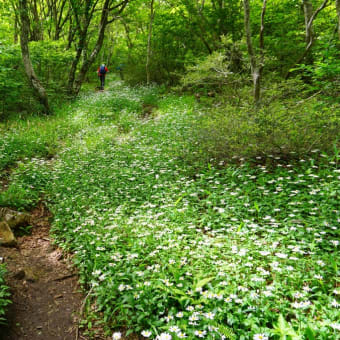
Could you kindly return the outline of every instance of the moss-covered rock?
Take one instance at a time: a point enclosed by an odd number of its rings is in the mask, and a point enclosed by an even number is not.
[[[0,246],[15,246],[17,243],[16,239],[7,222],[0,222]]]
[[[19,227],[25,226],[29,224],[30,222],[30,217],[28,214],[11,210],[12,209],[4,208],[0,208],[0,221],[2,221],[6,222],[9,226],[9,227],[13,229]]]

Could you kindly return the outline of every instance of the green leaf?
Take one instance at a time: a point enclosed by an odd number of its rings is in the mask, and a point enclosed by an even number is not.
[[[274,329],[274,333],[280,336],[280,340],[284,340],[288,339],[285,337],[290,336],[291,340],[301,340],[302,338],[297,334],[293,328],[290,323],[287,322],[281,314],[280,315],[278,319],[278,322],[275,328]]]
[[[219,324],[215,322],[214,321],[213,325],[218,328],[219,333],[220,333],[226,337],[228,339],[232,340],[236,339],[235,335],[231,328],[230,328],[225,325]]]
[[[199,288],[201,288],[208,283],[214,279],[214,277],[207,277],[209,278],[205,278],[197,282],[195,286],[195,290]]]
[[[315,332],[313,330],[310,326],[308,326],[305,331],[305,337],[309,340],[316,340],[315,336]]]

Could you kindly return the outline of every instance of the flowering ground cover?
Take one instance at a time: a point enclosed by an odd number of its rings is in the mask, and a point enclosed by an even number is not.
[[[75,253],[74,261],[80,270],[82,283],[89,289],[92,300],[91,313],[97,315],[95,322],[110,325],[116,339],[122,327],[145,338],[172,339],[338,339],[340,327],[339,231],[339,173],[337,156],[320,155],[318,151],[296,164],[278,164],[273,168],[243,164],[216,166],[197,161],[187,162],[186,153],[199,151],[199,145],[194,145],[190,124],[195,118],[195,104],[190,97],[166,96],[158,100],[158,116],[154,119],[139,119],[142,99],[145,90],[152,94],[155,89],[130,89],[118,84],[104,94],[84,96],[70,108],[68,125],[75,131],[59,148],[52,167],[42,159],[32,159],[24,163],[13,176],[13,185],[25,191],[28,196],[36,191],[43,192],[54,215],[53,233],[59,245]]]

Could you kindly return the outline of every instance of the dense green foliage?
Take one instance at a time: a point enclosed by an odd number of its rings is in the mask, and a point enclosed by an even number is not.
[[[6,308],[10,303],[9,297],[10,297],[9,289],[5,283],[5,278],[6,270],[4,265],[0,263],[0,325],[4,323],[5,322],[5,318]]]
[[[293,339],[337,339],[339,325],[338,232],[339,159],[337,153],[323,154],[316,150],[296,163],[275,159],[268,165],[251,166],[239,160],[239,165],[208,164],[194,133],[197,113],[206,110],[191,98],[157,94],[157,88],[129,88],[117,83],[106,93],[84,95],[75,103],[64,108],[68,111],[67,129],[56,148],[56,155],[52,164],[41,156],[22,160],[12,176],[10,189],[17,192],[12,198],[1,193],[2,204],[24,207],[35,202],[42,193],[54,215],[53,232],[59,245],[75,253],[74,260],[80,271],[82,284],[92,291],[88,303],[88,326],[98,323],[118,329],[128,326],[128,330],[153,337],[166,333],[177,339],[185,336],[189,339],[203,338],[260,339],[260,335],[274,339],[283,339],[288,335]],[[143,118],[144,101],[158,107],[156,119]],[[58,125],[65,117],[61,110],[54,120],[56,133],[62,130]],[[53,123],[48,120],[40,120],[41,130]],[[26,198],[18,200],[20,189]],[[17,135],[26,134],[23,128]]]
[[[91,330],[94,321],[108,329],[127,327],[129,331],[160,340],[183,338],[260,339],[339,339],[339,310],[338,227],[340,99],[340,1],[314,0],[78,0],[0,0],[0,183],[5,182],[6,190],[0,190],[0,205],[22,210],[31,208],[43,199],[54,214],[53,233],[58,245],[75,254],[74,260],[80,271],[82,284],[91,297],[86,300],[87,327]],[[123,81],[107,84],[109,91],[94,93],[98,66],[105,62],[109,68],[108,81],[115,72]],[[0,267],[0,323],[7,300],[7,290],[3,283],[3,267]],[[41,116],[41,112],[54,114],[49,117]]]
[[[19,46],[10,45],[2,47],[0,44],[0,88],[1,106],[0,119],[4,119],[8,114],[8,112],[16,110],[23,113],[26,113],[39,111],[39,107],[32,95],[32,91],[27,84],[21,59],[21,54]],[[32,62],[35,68],[37,74],[48,89],[49,94],[53,100],[55,107],[63,98],[62,93],[65,97],[65,83],[67,79],[69,64],[73,55],[69,52],[65,51],[65,47],[62,43],[56,42],[31,42],[31,52]],[[54,72],[57,68],[59,72]]]
[[[75,80],[83,83],[82,77],[77,77],[84,72],[85,80],[95,80],[97,64],[106,62],[111,72],[117,72],[131,84],[146,83],[146,62],[148,53],[150,57],[150,81],[174,86],[196,64],[209,62],[212,54],[217,53],[225,58],[220,58],[220,64],[228,68],[229,73],[220,73],[220,86],[226,83],[237,85],[250,92],[250,68],[246,42],[244,38],[243,7],[242,1],[211,0],[207,1],[181,0],[154,1],[154,18],[150,27],[150,1],[139,0],[129,1],[123,13],[113,18],[106,28],[105,34],[101,39],[97,29],[105,1],[94,2],[87,0],[76,2],[61,0],[28,0],[30,12],[30,50],[33,67],[45,87],[55,108],[67,91],[70,95]],[[304,8],[303,3],[310,3],[314,13],[321,4],[321,0],[274,0],[268,2],[264,22],[264,65],[263,76],[267,84],[281,84],[288,73],[294,78],[301,76],[311,95],[317,93],[328,102],[338,101],[339,85],[339,41],[336,29],[337,18],[334,1],[329,2],[316,16],[312,23],[313,41],[312,47],[302,60],[306,46]],[[20,28],[18,1],[8,2],[0,1],[0,93],[2,100],[1,117],[6,116],[8,111],[39,112],[39,108],[25,79],[19,44]],[[251,26],[254,49],[258,54],[262,0],[251,1]],[[226,98],[231,101],[234,94],[225,93]],[[110,0],[112,6],[121,2]],[[300,94],[297,88],[295,94],[298,98]],[[151,41],[148,50],[148,37]]]

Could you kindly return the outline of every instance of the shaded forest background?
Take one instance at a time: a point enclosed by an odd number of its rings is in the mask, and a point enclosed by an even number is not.
[[[208,118],[197,127],[205,141],[213,134],[215,140],[207,142],[209,153],[219,153],[223,148],[222,157],[231,157],[240,150],[249,149],[249,144],[256,145],[249,154],[274,152],[284,154],[305,152],[317,147],[326,151],[334,148],[337,128],[340,85],[340,6],[339,1],[317,0],[243,0],[170,0],[164,1],[116,0],[13,0],[0,2],[0,80],[1,118],[5,119],[13,113],[22,115],[41,112],[50,113],[62,102],[77,95],[85,83],[97,81],[96,71],[99,64],[105,62],[112,73],[116,73],[131,85],[156,83],[162,86],[163,91],[172,90],[192,93],[209,111]],[[256,137],[246,135],[249,130],[257,131]],[[235,142],[235,136],[242,136],[243,142]],[[226,135],[234,135],[227,141]]]

